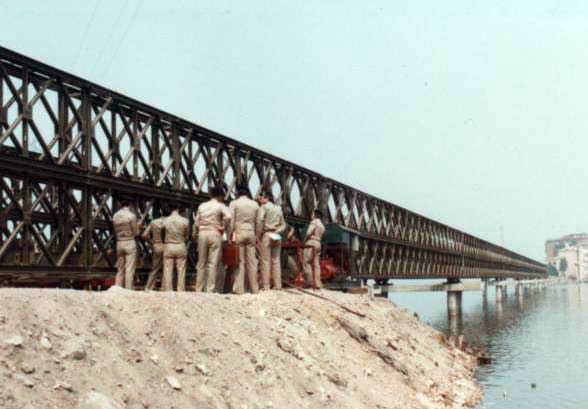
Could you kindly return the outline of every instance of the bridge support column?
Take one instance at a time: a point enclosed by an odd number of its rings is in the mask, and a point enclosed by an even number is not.
[[[488,284],[487,279],[482,279],[481,284],[481,289],[483,297],[483,298],[487,298],[488,288]]]
[[[496,302],[502,302],[503,298],[506,298],[507,290],[507,289],[506,285],[499,281],[497,281],[495,286],[496,288]]]
[[[518,280],[515,288],[516,290],[517,300],[519,308],[522,308],[523,306],[524,291],[523,284],[519,281]]]
[[[523,296],[523,284],[519,281],[517,281],[515,288],[515,292],[517,296],[522,298]]]
[[[503,316],[503,303],[501,302],[497,302],[495,306],[495,310],[496,318],[500,320]]]
[[[448,280],[445,284],[445,289],[447,293],[447,308],[448,316],[461,316],[462,310],[462,296],[464,287],[462,283],[458,279],[454,278],[448,278]]]
[[[449,334],[454,336],[455,337],[459,337],[463,332],[463,327],[462,316],[460,315],[455,315],[453,316],[448,316],[448,328]]]

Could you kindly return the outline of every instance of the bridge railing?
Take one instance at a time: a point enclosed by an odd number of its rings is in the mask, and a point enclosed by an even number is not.
[[[546,266],[525,257],[323,176],[310,170],[60,70],[0,47],[0,239],[0,273],[55,274],[74,272],[82,275],[111,274],[115,260],[108,250],[113,242],[111,218],[121,196],[134,196],[141,219],[145,220],[160,211],[161,202],[172,200],[182,202],[191,212],[204,200],[210,186],[222,182],[227,184],[230,197],[238,184],[247,184],[254,195],[264,188],[272,191],[291,224],[306,224],[315,208],[323,210],[328,220],[361,232],[360,251],[354,265],[354,274],[373,277],[412,276],[424,277],[443,276],[543,276]],[[141,243],[143,254],[149,254],[148,246]]]

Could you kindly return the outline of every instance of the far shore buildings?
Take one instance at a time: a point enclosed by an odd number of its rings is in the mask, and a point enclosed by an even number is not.
[[[572,234],[564,236],[558,239],[547,240],[545,244],[546,254],[546,263],[550,266],[549,270],[554,274],[556,270],[559,276],[578,281],[588,281],[588,234],[584,233]]]

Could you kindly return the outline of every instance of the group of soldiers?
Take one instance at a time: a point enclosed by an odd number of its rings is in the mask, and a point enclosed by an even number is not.
[[[227,206],[225,202],[225,188],[216,186],[210,190],[210,200],[198,206],[194,220],[191,239],[197,242],[198,259],[195,291],[203,292],[220,292],[221,288],[218,283],[222,268],[222,250],[224,241],[238,246],[239,264],[233,275],[234,280],[230,292],[241,294],[248,290],[253,293],[272,288],[278,290],[282,288],[281,258],[282,234],[293,235],[293,228],[289,232],[280,206],[275,204],[271,191],[264,191],[253,201],[247,187],[238,187],[236,199]],[[174,269],[177,273],[177,291],[186,291],[187,244],[189,240],[189,220],[182,215],[182,205],[171,202],[167,207],[167,215],[154,219],[146,228],[138,223],[131,201],[122,200],[120,209],[113,215],[113,226],[116,238],[117,273],[114,285],[133,289],[137,257],[136,238],[140,236],[152,243],[152,268],[145,286],[145,290],[154,290],[160,278],[162,291],[174,291]],[[308,227],[302,244],[305,286],[321,289],[320,268],[321,239],[325,231],[321,213],[317,208]]]

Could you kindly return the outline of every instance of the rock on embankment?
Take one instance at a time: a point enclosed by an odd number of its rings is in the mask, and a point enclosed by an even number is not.
[[[103,293],[78,292],[69,290],[0,289],[0,407],[9,409],[58,408],[106,409],[139,408],[221,408],[225,409],[264,408],[420,408],[473,407],[481,393],[473,380],[474,358],[441,342],[443,336],[385,300],[371,300],[367,297],[322,291],[322,295],[366,316],[362,318],[328,301],[296,292],[268,292],[257,295],[236,296],[188,293],[140,293],[115,288]]]

